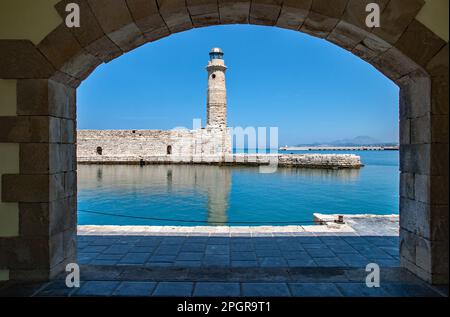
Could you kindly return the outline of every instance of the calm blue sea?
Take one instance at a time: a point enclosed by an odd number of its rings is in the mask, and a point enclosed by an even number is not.
[[[366,151],[348,152],[360,155],[365,166],[359,170],[328,170],[280,168],[275,174],[260,174],[258,168],[245,167],[190,166],[174,165],[138,166],[78,165],[78,224],[115,225],[247,225],[271,224],[275,225],[298,224],[311,222],[313,212],[353,214],[365,213],[382,214],[397,214],[399,209],[399,151],[370,152]]]

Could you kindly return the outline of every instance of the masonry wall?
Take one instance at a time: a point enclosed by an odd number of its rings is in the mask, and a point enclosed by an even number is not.
[[[210,129],[184,130],[183,129],[166,131],[158,130],[81,130],[77,132],[77,156],[79,161],[88,160],[107,160],[113,158],[125,158],[130,157],[137,160],[152,156],[190,156],[215,155],[232,154],[231,140],[227,131],[220,129]]]

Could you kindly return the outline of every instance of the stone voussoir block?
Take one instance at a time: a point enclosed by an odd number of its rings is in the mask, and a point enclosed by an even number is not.
[[[76,39],[64,23],[62,23],[44,38],[37,46],[39,50],[55,68],[59,70],[66,62],[81,52],[83,49]]]
[[[371,64],[386,76],[396,83],[402,78],[406,75],[415,72],[421,72],[425,77],[426,72],[418,65],[404,54],[394,47],[392,47],[385,52],[379,55],[370,61]]]
[[[101,27],[105,33],[122,51],[127,52],[145,43],[146,41],[140,30],[134,22],[125,0],[88,0],[89,5]]]
[[[413,20],[398,41],[396,42],[395,47],[409,57],[415,62],[423,67],[425,67],[436,54],[445,46],[446,42],[435,34],[421,23],[416,20]]]
[[[300,30],[300,31],[313,36],[321,38],[326,38],[332,31],[335,27],[339,21],[339,19],[330,17],[310,11],[307,17]]]
[[[169,29],[171,33],[175,33],[184,31],[193,28],[192,22],[189,13],[187,9],[185,0],[157,0],[159,11],[162,17]]]
[[[191,17],[192,22],[195,27],[199,27],[211,25],[215,25],[220,24],[219,10],[218,5],[218,0],[186,0],[188,11]]]
[[[417,15],[425,3],[425,0],[397,0],[389,2],[381,14],[381,27],[374,29],[373,33],[379,36],[388,43],[395,44],[400,38],[408,26]]]
[[[311,10],[316,13],[319,14],[332,18],[335,18],[340,19],[342,16],[346,8],[347,4],[350,0],[335,0],[331,1],[327,0],[314,0],[312,4]]]
[[[283,0],[253,0],[250,9],[249,22],[253,24],[263,25],[267,25],[271,26],[276,24],[281,11]]]
[[[362,41],[366,38],[368,33],[362,29],[358,27],[341,20],[336,26],[330,34],[328,35],[327,40],[338,45],[339,46],[351,51]]]
[[[74,3],[78,5],[80,9],[81,22],[79,27],[69,29],[73,34],[82,47],[85,47],[92,43],[101,38],[105,35],[90,7],[87,0],[62,0],[55,5],[56,10],[57,10],[61,17],[65,20],[68,13],[65,10],[68,3]]]
[[[155,0],[151,1],[143,0],[127,0],[127,4],[131,14],[136,24],[144,36],[147,41],[153,41],[162,37],[169,35],[170,33],[168,28],[161,16],[158,9],[157,3]]]
[[[367,27],[366,23],[366,19],[368,15],[366,8],[368,4],[373,3],[378,4],[382,13],[384,9],[389,1],[390,0],[349,0],[344,12],[342,16],[342,20],[366,31],[370,32],[373,28]]]
[[[305,21],[311,8],[312,4],[312,0],[287,0],[283,2],[281,11],[276,24],[279,27],[295,30],[299,30]]]
[[[0,40],[0,78],[7,79],[39,78],[48,78],[55,72],[55,68],[52,65],[39,51],[31,41],[27,40]]]
[[[249,0],[219,0],[219,8],[220,22],[223,24],[231,24],[240,23],[245,24],[249,23],[249,16],[251,1]]]
[[[77,3],[80,7],[80,13],[82,17],[82,22],[78,28],[70,28],[70,30],[80,44],[87,52],[103,62],[107,62],[123,54],[122,50],[107,36],[98,22],[88,3],[88,0],[63,0],[56,5],[56,8],[60,15],[65,19],[66,15],[65,8],[68,3]]]

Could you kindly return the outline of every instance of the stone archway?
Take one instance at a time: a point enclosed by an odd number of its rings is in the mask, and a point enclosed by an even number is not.
[[[448,141],[448,44],[415,18],[424,4],[424,0],[334,0],[181,0],[63,0],[55,6],[64,19],[66,2],[75,2],[80,5],[82,18],[81,28],[68,29],[63,22],[37,45],[25,40],[0,40],[0,78],[17,80],[17,116],[0,116],[0,142],[17,145],[20,153],[17,173],[2,175],[1,197],[3,203],[17,204],[19,212],[19,235],[0,238],[0,268],[9,269],[10,279],[33,280],[47,280],[63,270],[66,263],[76,261],[76,88],[96,67],[144,44],[191,28],[222,24],[245,23],[280,27],[300,31],[335,43],[371,64],[400,86],[401,181],[400,222],[400,249],[401,265],[431,283],[448,283]],[[376,1],[382,9],[382,27],[375,29],[365,27],[365,4]]]

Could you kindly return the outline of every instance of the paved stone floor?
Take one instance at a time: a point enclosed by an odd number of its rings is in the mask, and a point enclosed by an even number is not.
[[[236,297],[240,296],[257,297],[357,297],[397,297],[401,296],[412,297],[431,297],[448,296],[448,289],[431,287],[421,281],[414,276],[400,268],[386,268],[381,271],[381,288],[367,288],[364,282],[367,273],[363,269],[351,268],[185,268],[163,267],[155,268],[128,266],[107,266],[85,265],[81,267],[81,288],[66,288],[63,275],[52,282],[41,284],[15,285],[6,285],[0,289],[0,296],[31,296],[38,297],[59,296],[168,296],[187,297],[191,296],[210,297]]]
[[[329,236],[302,235],[261,237],[257,236],[225,237],[207,236],[78,236],[78,263],[93,265],[132,265],[150,267],[364,267],[369,263],[376,263],[383,267],[395,267],[399,266],[398,236],[341,236],[337,235]]]
[[[63,274],[50,283],[21,285],[5,284],[0,290],[0,296],[229,296],[439,296],[448,296],[448,288],[431,287],[399,267],[398,240],[398,217],[384,217],[378,218],[362,216],[346,217],[346,225],[267,227],[152,227],[79,226],[78,247],[78,262],[81,268],[81,288],[70,289],[65,286]],[[365,284],[367,263],[377,263],[381,269],[381,288],[368,288]]]

